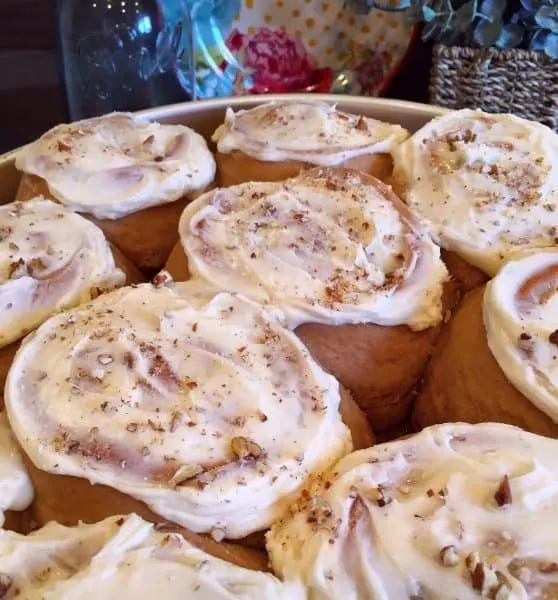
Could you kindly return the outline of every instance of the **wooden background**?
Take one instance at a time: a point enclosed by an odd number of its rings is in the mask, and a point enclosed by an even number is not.
[[[67,119],[66,101],[63,86],[59,77],[56,52],[55,25],[53,10],[53,0],[0,0],[0,21],[2,28],[0,39],[0,153],[29,142],[54,125]],[[393,84],[387,95],[393,97],[421,101],[425,101],[430,57],[430,47],[418,43],[410,54],[402,71]]]

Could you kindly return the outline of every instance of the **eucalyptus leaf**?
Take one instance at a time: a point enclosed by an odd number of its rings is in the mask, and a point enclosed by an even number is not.
[[[535,16],[535,20],[538,25],[543,28],[549,30],[554,33],[558,33],[558,10],[553,6],[542,6],[537,12]]]
[[[435,39],[438,34],[440,30],[440,25],[435,21],[426,24],[423,28],[422,33],[422,40],[427,41],[433,39]]]
[[[492,22],[486,21],[480,21],[476,26],[473,33],[473,40],[475,44],[481,47],[488,47],[493,46],[499,37],[502,29],[502,24],[500,20]]]
[[[422,7],[422,16],[424,21],[428,23],[434,20],[438,15],[438,13],[430,7],[426,5]]]
[[[558,35],[552,33],[546,36],[544,46],[544,50],[547,55],[554,60],[558,59]]]
[[[535,13],[542,5],[543,4],[541,0],[520,0],[521,4],[524,9],[530,13]]]
[[[479,12],[484,16],[488,18],[488,20],[492,22],[501,18],[506,8],[507,0],[483,0],[480,6]]]
[[[537,29],[531,37],[528,47],[529,51],[544,51],[545,43],[546,43],[546,39],[550,34],[546,31],[541,29]]]
[[[476,3],[472,0],[465,3],[456,11],[453,26],[456,34],[459,35],[464,33],[469,30],[476,14]]]
[[[495,43],[496,46],[503,49],[510,48],[517,48],[521,43],[524,36],[524,28],[518,24],[507,24],[503,26],[499,36]]]

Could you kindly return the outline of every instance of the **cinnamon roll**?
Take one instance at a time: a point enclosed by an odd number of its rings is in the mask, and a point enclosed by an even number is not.
[[[268,102],[250,110],[241,110],[235,113],[231,109],[227,110],[224,124],[217,129],[213,136],[218,150],[216,157],[220,186],[229,186],[249,181],[277,181],[296,176],[303,168],[314,166],[345,166],[359,169],[381,179],[391,174],[392,168],[391,151],[408,136],[408,132],[400,126],[381,122],[371,118],[345,113],[326,103],[310,101],[284,102]]]
[[[157,284],[118,289],[87,304],[50,319],[22,344],[9,373],[4,400],[12,428],[28,459],[39,502],[50,517],[68,525],[80,520],[95,521],[110,515],[133,511],[155,520],[162,518],[198,532],[209,532],[216,538],[240,538],[268,527],[279,516],[310,473],[326,469],[352,448],[350,433],[339,415],[340,396],[338,382],[319,368],[296,337],[279,323],[278,316],[237,295],[213,291],[204,284],[166,285],[161,276]]]
[[[558,550],[553,532],[558,511],[557,463],[558,441],[534,435],[510,426],[490,423],[477,425],[449,424],[430,428],[406,440],[379,445],[347,456],[325,475],[318,477],[291,508],[291,514],[273,526],[266,539],[273,569],[282,577],[302,580],[307,587],[309,599],[398,600],[402,599],[447,600],[475,600],[479,598],[517,600],[555,598],[558,588]]]
[[[161,532],[136,515],[109,518],[96,524],[82,524],[69,528],[53,522],[27,536],[0,530],[0,597],[8,599],[19,597],[63,600],[116,600],[127,598],[151,600],[156,596],[167,600],[189,599],[212,600],[305,600],[304,588],[295,582],[282,582],[271,574],[249,570],[250,564],[239,566],[215,557],[191,543],[178,533]],[[222,547],[220,554],[226,554]]]
[[[95,225],[78,215],[55,203],[39,197],[24,203],[18,202],[0,207],[0,386],[3,387],[8,370],[21,338],[34,329],[54,313],[87,301],[102,292],[124,284],[126,280],[134,282],[138,281],[139,273],[117,250],[111,249],[103,234]]]
[[[0,528],[5,525],[12,528],[18,528],[20,517],[18,513],[28,508],[33,499],[33,486],[25,468],[15,440],[11,432],[5,413],[0,411]],[[11,514],[7,511],[16,511]],[[8,518],[6,523],[6,515]]]
[[[212,191],[198,198],[184,211],[180,224],[180,237],[187,259],[176,250],[167,267],[177,279],[191,277],[208,281],[220,288],[240,293],[260,303],[278,307],[285,313],[288,322],[320,364],[350,390],[355,400],[368,415],[374,429],[383,430],[394,426],[408,416],[412,391],[431,352],[443,314],[442,294],[447,272],[439,256],[439,251],[401,201],[381,182],[356,170],[336,168],[313,169],[287,182],[251,183]]]
[[[203,138],[188,127],[145,122],[129,114],[115,113],[110,115],[67,125],[59,125],[19,152],[16,157],[16,166],[23,174],[17,199],[24,200],[42,193],[75,211],[85,214],[92,219],[132,262],[145,271],[157,270],[163,265],[177,239],[176,228],[182,210],[195,193],[207,187],[213,180],[215,173],[215,162]]]
[[[394,181],[410,208],[424,219],[434,240],[446,251],[448,268],[466,290],[481,284],[494,275],[507,260],[529,249],[555,247],[558,239],[558,136],[545,126],[506,114],[487,114],[480,111],[462,110],[436,118],[421,129],[394,151]]]
[[[518,425],[530,431],[554,437],[558,437],[558,314],[556,310],[558,299],[558,251],[532,254],[519,260],[508,262],[485,288],[478,288],[466,296],[462,305],[441,336],[439,345],[426,372],[422,390],[417,400],[413,417],[418,426],[447,421],[460,420],[475,422],[491,420]]]

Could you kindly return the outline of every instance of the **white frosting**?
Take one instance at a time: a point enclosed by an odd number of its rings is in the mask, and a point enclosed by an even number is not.
[[[545,126],[506,114],[487,114],[480,111],[462,110],[442,116],[430,122],[399,147],[394,154],[396,179],[403,181],[407,188],[406,201],[413,210],[427,221],[434,239],[443,247],[460,255],[467,261],[493,276],[508,258],[529,248],[542,248],[556,245],[558,238],[558,136]]]
[[[187,127],[179,125],[164,125],[142,121],[129,114],[114,113],[109,115],[75,123],[59,125],[19,152],[16,157],[16,167],[23,172],[41,177],[45,180],[54,198],[75,211],[89,213],[99,219],[117,219],[149,207],[172,202],[211,183],[215,174],[215,162],[203,137]]]
[[[0,528],[4,521],[3,513],[8,510],[14,510],[18,511],[25,510],[33,500],[33,487],[23,464],[22,459],[10,429],[5,413],[0,411]]]
[[[558,587],[558,542],[556,536],[558,508],[558,441],[533,435],[514,427],[498,424],[449,424],[429,428],[406,440],[380,445],[352,454],[340,461],[330,473],[318,479],[308,493],[301,496],[290,517],[274,525],[268,535],[268,547],[275,572],[286,578],[299,578],[309,587],[309,599],[331,600],[474,600],[480,598],[516,600],[555,598]]]
[[[88,301],[102,291],[124,284],[125,278],[124,273],[116,268],[111,250],[101,230],[91,222],[55,203],[39,197],[28,202],[8,204],[0,207],[0,347],[17,340],[40,324],[55,312]]]
[[[489,348],[509,381],[541,411],[558,424],[558,249],[553,252],[537,253],[519,260],[509,262],[487,286],[484,296],[483,313]]]
[[[214,133],[213,138],[220,153],[228,153],[237,150],[262,161],[275,161],[296,160],[322,166],[335,166],[361,155],[380,153],[389,153],[400,143],[408,137],[408,132],[398,125],[389,124],[370,118],[341,112],[327,103],[307,101],[303,102],[270,102],[249,110],[241,110],[235,113],[229,108],[226,113],[225,122]]]
[[[315,169],[287,182],[249,183],[204,194],[185,209],[179,227],[182,244],[188,257],[190,274],[211,282],[220,288],[245,294],[258,302],[276,305],[284,310],[292,328],[303,322],[320,322],[328,324],[365,323],[369,322],[385,325],[407,324],[418,330],[438,323],[442,316],[441,301],[442,289],[447,273],[440,259],[440,252],[398,198],[384,185],[355,171],[340,169]]]
[[[71,528],[52,523],[27,536],[0,530],[0,597],[6,600],[21,598],[28,600],[118,600],[129,598],[136,600],[152,600],[157,597],[166,600],[303,600],[305,596],[303,589],[295,583],[283,583],[270,574],[241,568],[211,556],[195,547],[178,534],[157,532],[151,524],[134,515],[124,517],[113,517],[96,524],[75,526]],[[1,594],[4,581],[5,596]]]
[[[106,484],[147,503],[156,514],[198,532],[217,531],[217,536],[241,537],[266,527],[279,516],[309,473],[323,470],[351,450],[350,433],[340,420],[338,383],[317,366],[299,340],[266,311],[238,296],[215,292],[194,282],[171,287],[142,286],[123,288],[76,309],[50,319],[23,344],[10,370],[5,393],[6,407],[14,433],[32,462],[43,471],[87,478],[90,482]]]

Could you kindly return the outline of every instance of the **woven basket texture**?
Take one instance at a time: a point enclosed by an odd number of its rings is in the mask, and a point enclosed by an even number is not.
[[[508,112],[527,119],[538,121],[557,131],[558,125],[558,61],[551,60],[543,53],[516,49],[506,50],[451,47],[436,45],[433,50],[433,60],[430,77],[429,96],[431,103],[451,109],[478,108],[488,112]]]

